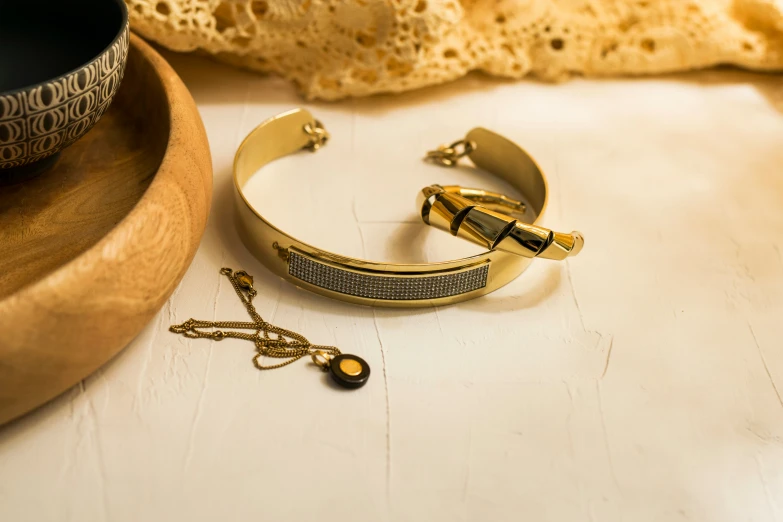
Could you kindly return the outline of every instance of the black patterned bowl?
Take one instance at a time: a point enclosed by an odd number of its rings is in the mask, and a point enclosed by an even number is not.
[[[0,183],[12,177],[23,178],[54,163],[57,153],[80,138],[97,122],[108,107],[123,77],[129,44],[128,12],[123,0],[0,0]]]

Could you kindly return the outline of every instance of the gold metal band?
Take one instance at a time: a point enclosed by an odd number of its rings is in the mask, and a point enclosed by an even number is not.
[[[516,218],[526,210],[537,222],[544,213],[547,201],[547,183],[538,166],[520,147],[500,136],[481,128],[473,129],[464,140],[430,153],[428,157],[443,165],[452,165],[462,156],[467,156],[478,166],[503,178],[523,194],[530,207],[505,196],[476,189],[434,186],[423,189],[420,199],[423,219],[429,224],[487,247],[490,251],[472,257],[445,262],[424,264],[402,264],[380,263],[342,256],[303,243],[272,225],[249,203],[243,192],[246,183],[264,164],[302,149],[316,150],[325,144],[329,136],[321,124],[305,109],[297,109],[279,115],[262,123],[247,136],[236,153],[234,167],[238,229],[247,248],[271,271],[299,286],[326,296],[362,305],[400,307],[420,307],[455,303],[484,295],[509,283],[526,269],[534,257],[561,259],[579,252],[583,243],[580,235],[556,233]]]
[[[420,192],[418,202],[420,203],[422,218],[425,223],[491,250],[498,250],[528,258],[539,258],[555,260],[563,260],[580,252],[584,244],[583,238],[579,232],[573,232],[569,234],[557,232],[516,219],[508,214],[524,212],[526,205],[503,195],[477,189],[469,189],[458,186],[431,185]]]

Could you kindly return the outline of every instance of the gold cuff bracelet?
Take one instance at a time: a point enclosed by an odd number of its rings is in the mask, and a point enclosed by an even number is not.
[[[400,264],[380,263],[342,256],[303,243],[272,225],[249,203],[243,192],[244,185],[265,164],[301,149],[318,150],[330,137],[321,124],[305,109],[294,109],[263,122],[244,139],[235,156],[234,175],[238,230],[245,245],[269,270],[299,286],[326,296],[362,305],[398,307],[421,307],[456,303],[487,294],[507,284],[523,272],[536,257],[561,260],[580,251],[584,242],[581,235],[558,233],[521,220],[521,216],[527,210],[524,203],[493,192],[459,187],[434,185],[423,189],[419,195],[419,207],[425,223],[485,247],[487,252],[463,259],[429,264]],[[547,204],[547,182],[540,169],[524,150],[508,140],[485,129],[477,128],[469,132],[465,139],[429,153],[428,158],[442,165],[453,166],[461,156],[468,156],[476,166],[499,176],[520,191],[529,205],[535,222],[541,219]]]

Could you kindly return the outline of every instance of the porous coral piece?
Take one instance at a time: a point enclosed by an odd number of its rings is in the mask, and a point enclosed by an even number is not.
[[[652,74],[729,64],[759,70],[783,70],[783,0],[262,0],[128,0],[133,29],[168,48],[179,51],[203,50],[226,62],[249,69],[275,73],[291,80],[308,98],[333,99],[384,92],[398,92],[453,80],[473,70],[515,79],[530,74],[546,80],[560,80],[573,75],[595,76]]]

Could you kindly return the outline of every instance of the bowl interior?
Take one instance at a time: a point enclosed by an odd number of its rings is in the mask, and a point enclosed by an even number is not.
[[[38,0],[34,1],[0,0],[0,89],[0,93],[17,90],[56,78],[88,63],[101,54],[113,41],[125,26],[126,13],[120,0]]]
[[[111,106],[92,130],[60,154],[53,166],[35,178],[24,182],[0,187],[0,301],[23,287],[44,277],[89,249],[125,218],[142,197],[155,176],[166,152],[170,135],[169,114],[169,99],[151,62],[143,57],[137,46],[131,46],[127,63],[126,76]]]

